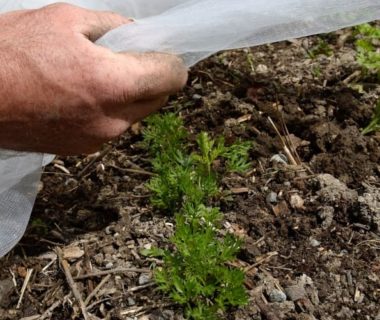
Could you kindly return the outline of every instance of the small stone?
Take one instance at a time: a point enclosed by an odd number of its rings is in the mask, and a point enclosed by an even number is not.
[[[278,302],[280,303],[286,301],[286,294],[282,291],[277,289],[273,289],[269,294],[269,301],[272,302]]]
[[[287,297],[292,301],[296,301],[301,299],[305,297],[307,293],[306,292],[304,286],[301,284],[297,284],[287,287],[285,290]]]
[[[266,200],[267,204],[273,204],[277,202],[277,193],[276,193],[272,191],[267,195]]]
[[[128,300],[127,298],[129,306],[134,306],[136,303],[134,299],[130,297],[128,297]]]
[[[102,253],[99,253],[97,254],[93,257],[95,262],[96,262],[97,265],[102,265],[104,260],[104,257]]]
[[[163,310],[162,313],[162,317],[159,317],[163,320],[169,320],[174,319],[174,312],[171,310]]]
[[[334,213],[335,211],[333,207],[329,206],[326,206],[319,208],[318,216],[323,220],[322,224],[322,228],[326,230],[327,229],[330,227],[333,221],[334,217]]]
[[[313,238],[311,238],[310,241],[310,245],[313,247],[319,247],[321,243],[322,242],[320,242],[317,240]]]
[[[149,274],[141,274],[138,281],[139,285],[143,285],[149,283],[151,280],[151,275]]]
[[[13,292],[15,290],[13,282],[11,278],[8,278],[4,280],[0,280],[0,307],[2,307],[7,308],[9,305],[11,301],[10,300],[10,296]]]
[[[193,100],[201,100],[202,98],[202,96],[198,94],[195,94],[192,96]]]
[[[106,254],[113,254],[114,252],[115,251],[113,246],[111,245],[107,246],[106,245],[103,249],[103,252]]]
[[[76,246],[71,246],[73,247],[67,247],[62,250],[63,252],[63,256],[65,259],[72,260],[78,259],[80,258],[84,255],[84,251],[80,248]]]
[[[297,194],[292,194],[290,198],[290,204],[293,209],[304,209],[304,200]]]
[[[113,267],[113,263],[112,262],[108,262],[105,266],[106,269],[112,269]]]
[[[272,162],[286,165],[288,164],[288,160],[286,156],[283,154],[277,154],[273,156],[272,156],[270,160],[270,162]]]
[[[268,73],[268,68],[267,66],[263,64],[259,64],[256,68],[256,70],[255,70],[258,74],[262,74],[263,75]]]

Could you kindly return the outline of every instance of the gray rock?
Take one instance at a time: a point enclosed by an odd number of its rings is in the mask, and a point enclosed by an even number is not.
[[[380,188],[364,184],[365,191],[362,195],[358,197],[359,209],[359,215],[362,220],[370,226],[374,226],[379,234],[380,232]]]
[[[321,242],[313,238],[311,238],[310,241],[310,245],[313,247],[319,247],[321,243]]]
[[[323,220],[322,224],[322,228],[324,229],[328,229],[331,225],[333,221],[334,217],[334,213],[335,211],[333,207],[329,206],[326,206],[319,208],[318,216]]]
[[[130,306],[134,306],[136,303],[134,299],[130,297],[128,297],[127,301],[128,299],[128,305]]]
[[[9,305],[11,301],[10,300],[10,296],[14,291],[15,290],[13,282],[11,278],[8,278],[4,280],[0,280],[0,307],[2,307],[7,308]]]
[[[320,186],[320,190],[317,192],[319,200],[334,206],[339,206],[343,202],[348,204],[352,204],[356,202],[358,198],[358,194],[357,191],[349,189],[346,185],[331,175],[329,174],[319,174],[316,178]]]
[[[298,283],[298,284],[287,287],[285,290],[287,297],[292,301],[296,301],[301,299],[305,297],[307,293],[302,283]]]
[[[143,285],[149,283],[151,280],[151,275],[149,274],[141,274],[138,280],[139,285]]]
[[[272,191],[267,195],[266,200],[267,204],[273,204],[277,202],[277,194],[274,192]]]
[[[286,301],[286,295],[283,291],[276,289],[275,289],[271,291],[268,296],[269,297],[269,301],[273,303],[274,302],[278,302],[280,303]]]

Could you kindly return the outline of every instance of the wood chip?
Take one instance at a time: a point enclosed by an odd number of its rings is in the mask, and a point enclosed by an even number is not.
[[[72,247],[67,247],[62,249],[63,253],[63,258],[69,260],[73,260],[78,259],[84,256],[84,251],[78,247],[76,245],[75,247],[71,246]]]
[[[229,190],[234,194],[239,194],[248,193],[249,191],[249,189],[244,187],[240,187],[242,188],[233,188]]]

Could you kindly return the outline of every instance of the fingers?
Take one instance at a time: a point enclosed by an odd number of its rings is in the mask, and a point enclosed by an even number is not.
[[[153,100],[147,101],[142,101],[130,104],[125,110],[126,112],[126,119],[127,117],[129,123],[132,124],[139,121],[143,119],[149,115],[157,111],[166,104],[168,100],[168,99],[167,95],[163,97],[157,98]]]
[[[167,96],[177,92],[183,88],[187,80],[187,69],[184,65],[181,59],[173,55],[161,53],[145,53],[141,54],[123,53],[113,54],[106,59],[107,60],[97,67],[98,71],[95,76],[101,88],[108,88],[105,99],[109,101],[114,101],[124,105],[141,100],[151,100],[163,96]]]
[[[132,23],[133,20],[122,16],[117,14],[113,12],[109,12],[93,11],[85,10],[89,13],[86,23],[81,31],[90,41],[94,42],[105,34],[109,31],[118,27],[122,25]]]
[[[59,18],[66,27],[74,26],[78,32],[82,34],[91,41],[94,42],[109,31],[125,24],[133,22],[133,20],[122,16],[113,12],[89,10],[73,5],[62,3],[55,3],[42,8],[43,13],[49,12],[55,19]]]

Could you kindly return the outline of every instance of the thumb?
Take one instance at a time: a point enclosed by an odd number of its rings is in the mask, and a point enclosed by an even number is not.
[[[133,22],[133,19],[127,18],[113,12],[103,11],[96,11],[86,10],[87,12],[85,19],[80,31],[83,34],[91,41],[94,42],[105,34],[111,30],[116,28],[122,25],[128,24]]]

